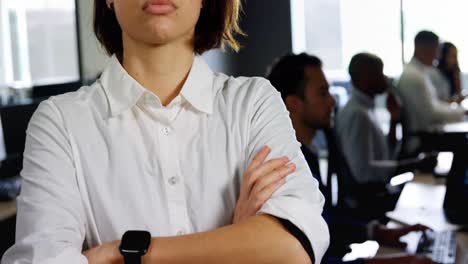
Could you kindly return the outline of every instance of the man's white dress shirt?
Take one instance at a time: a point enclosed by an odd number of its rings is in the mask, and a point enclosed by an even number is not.
[[[440,100],[447,101],[452,98],[451,93],[451,86],[450,82],[442,73],[439,69],[435,67],[431,67],[429,74],[434,87],[435,87],[437,94],[437,95]]]
[[[75,92],[51,98],[40,105],[28,127],[24,162],[22,191],[17,201],[18,207],[16,244],[4,255],[2,263],[33,263],[56,264],[88,263],[81,250],[120,238],[125,231],[131,229],[149,230],[153,236],[173,236],[211,230],[231,224],[244,172],[252,159],[265,144],[273,150],[268,159],[287,155],[297,166],[296,172],[287,177],[287,181],[263,206],[259,212],[288,220],[302,230],[311,243],[318,264],[329,244],[328,229],[321,215],[324,200],[302,154],[288,115],[279,93],[263,78],[234,78],[218,73],[213,73],[201,58],[197,56],[180,94],[165,108],[156,96],[145,89],[126,72],[114,56],[99,80],[91,86],[82,88]]]
[[[382,161],[396,160],[393,148],[389,145],[388,140],[379,125],[377,117],[375,113],[375,106],[374,99],[366,95],[357,89],[353,87],[351,97],[343,109],[340,110],[336,119],[336,130],[340,145],[353,177],[359,184],[374,183],[387,183],[395,171],[395,167],[378,166],[375,162]]]
[[[438,98],[437,91],[431,79],[431,72],[433,68],[425,65],[414,57],[406,66],[397,86],[397,91],[402,101],[402,114],[407,132],[418,132],[430,130],[437,126],[452,122],[458,122],[463,120],[464,114],[464,110],[462,107],[442,101]],[[420,143],[413,138],[409,138],[407,148],[411,151],[415,150]]]

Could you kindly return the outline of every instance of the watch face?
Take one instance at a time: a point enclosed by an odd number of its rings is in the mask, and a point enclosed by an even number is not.
[[[151,234],[146,231],[128,231],[123,235],[119,250],[123,254],[129,254],[142,255],[146,254],[151,241]]]

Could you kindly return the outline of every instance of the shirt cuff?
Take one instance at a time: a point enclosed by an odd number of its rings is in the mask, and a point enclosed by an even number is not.
[[[309,256],[311,260],[311,263],[315,263],[315,256],[310,242],[306,235],[296,226],[288,220],[283,219],[276,217],[275,218],[279,220],[286,230],[298,240],[301,244]]]

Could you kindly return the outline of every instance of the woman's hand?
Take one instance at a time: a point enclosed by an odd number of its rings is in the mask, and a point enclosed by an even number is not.
[[[265,146],[260,151],[254,158],[244,174],[239,197],[236,206],[233,219],[233,224],[239,223],[248,218],[256,215],[256,214],[261,207],[271,196],[277,189],[285,183],[285,177],[295,171],[296,167],[293,163],[289,164],[289,159],[285,157],[270,160],[266,162],[264,162],[271,150]]]
[[[88,260],[89,264],[123,264],[123,258],[120,254],[118,249],[119,247],[120,241],[115,241],[108,243],[92,248],[82,253]]]

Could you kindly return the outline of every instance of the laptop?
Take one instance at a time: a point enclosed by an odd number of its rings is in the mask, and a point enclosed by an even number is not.
[[[454,152],[452,165],[446,180],[445,186],[429,185],[419,189],[408,190],[408,195],[421,196],[413,198],[417,199],[432,198],[430,202],[441,201],[443,198],[443,210],[440,210],[441,205],[436,203],[432,208],[429,203],[424,203],[426,207],[419,207],[400,209],[386,214],[391,219],[404,224],[412,224],[421,223],[433,229],[434,231],[421,232],[414,237],[406,240],[408,246],[407,251],[411,253],[424,255],[430,257],[434,262],[444,264],[455,264],[457,244],[456,239],[456,230],[468,224],[468,208],[466,202],[468,199],[468,160],[465,158],[468,152],[465,148],[460,148]]]
[[[423,255],[432,259],[435,263],[442,264],[455,264],[456,262],[457,245],[456,232],[452,231],[448,231],[436,232],[430,230],[426,230],[428,231],[414,232],[408,235],[404,238],[402,240],[407,243],[407,252],[411,254]]]

